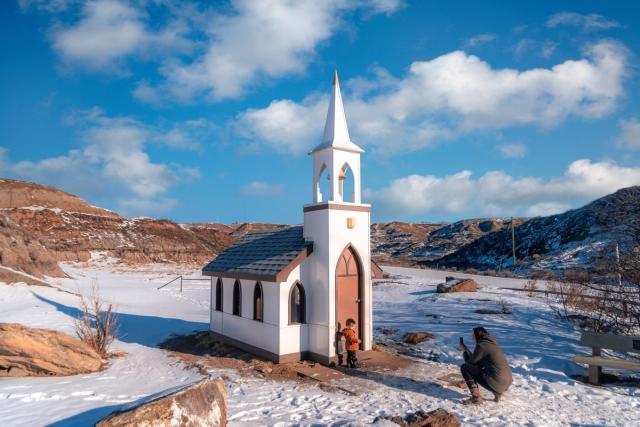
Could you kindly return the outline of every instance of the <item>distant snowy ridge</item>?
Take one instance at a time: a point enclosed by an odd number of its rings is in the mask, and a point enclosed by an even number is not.
[[[590,267],[595,257],[614,254],[616,243],[624,252],[629,244],[628,228],[640,226],[640,185],[622,189],[594,201],[580,208],[571,210],[561,214],[530,219],[515,227],[515,239],[517,267],[515,271],[540,270],[564,270],[570,268],[582,269]],[[512,252],[512,237],[510,227],[502,229],[485,235],[436,261],[425,263],[432,266],[436,264],[441,267],[472,268],[480,270],[497,270],[511,267],[513,263]]]

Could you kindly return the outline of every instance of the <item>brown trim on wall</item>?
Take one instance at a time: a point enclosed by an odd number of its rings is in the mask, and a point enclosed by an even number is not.
[[[307,352],[306,359],[317,362],[321,364],[329,366],[332,363],[337,363],[337,356],[329,357],[325,355],[321,355],[313,352]],[[358,358],[362,358],[366,356],[371,354],[374,350],[358,350]]]
[[[331,362],[333,362],[337,361],[337,357],[330,358],[329,356],[323,355],[318,354],[313,352],[308,352],[308,359],[322,364],[325,365],[330,365]]]
[[[275,276],[277,282],[285,282],[291,272],[307,258],[313,251],[313,246],[309,245],[306,249],[302,250],[296,257]]]
[[[370,212],[371,209],[370,206],[358,205],[350,205],[334,203],[330,202],[325,203],[305,206],[303,209],[303,212],[310,212],[320,210],[327,210],[325,209],[334,210],[339,210],[361,212]]]
[[[299,361],[308,359],[308,352],[299,352],[295,353],[292,353],[278,356],[278,361],[275,363],[294,363],[299,362]]]
[[[216,340],[220,341],[264,359],[269,360],[275,363],[292,363],[307,359],[309,358],[309,352],[301,352],[279,355],[252,345],[243,342],[219,333],[209,330],[210,335],[214,337]]]

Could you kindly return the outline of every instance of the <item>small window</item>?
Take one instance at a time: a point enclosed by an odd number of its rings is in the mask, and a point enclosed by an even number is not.
[[[233,293],[233,305],[232,314],[237,316],[241,316],[241,286],[239,280],[236,280],[234,284]]]
[[[305,295],[304,290],[302,286],[298,281],[293,286],[290,294],[289,313],[290,324],[301,324],[306,323],[305,314]]]
[[[262,287],[260,282],[256,282],[254,289],[253,302],[254,320],[263,322],[263,296]]]
[[[215,296],[215,310],[218,311],[222,311],[223,309],[223,286],[222,279],[218,278],[216,285]]]

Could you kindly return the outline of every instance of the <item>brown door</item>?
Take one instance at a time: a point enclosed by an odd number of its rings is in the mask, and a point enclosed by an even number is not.
[[[360,315],[361,309],[361,292],[360,287],[361,275],[361,271],[358,259],[355,253],[351,247],[347,247],[342,253],[339,258],[336,269],[336,325],[337,331],[341,331],[345,327],[347,318],[353,318],[357,323],[360,338],[362,338],[362,327]]]

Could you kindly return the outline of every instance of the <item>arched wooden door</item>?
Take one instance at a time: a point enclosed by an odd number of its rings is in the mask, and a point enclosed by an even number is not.
[[[361,273],[362,271],[359,260],[354,250],[349,245],[339,257],[336,269],[336,325],[337,331],[341,331],[346,325],[346,320],[350,318],[354,319],[357,323],[360,338],[362,339],[361,304]]]

